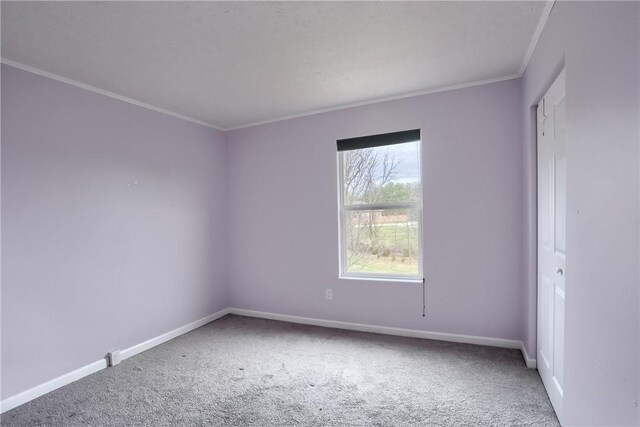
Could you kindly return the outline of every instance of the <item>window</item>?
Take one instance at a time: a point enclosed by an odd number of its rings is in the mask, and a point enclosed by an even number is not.
[[[338,155],[340,214],[340,277],[399,280],[422,280],[422,205],[421,150],[420,129],[379,135],[337,140]]]

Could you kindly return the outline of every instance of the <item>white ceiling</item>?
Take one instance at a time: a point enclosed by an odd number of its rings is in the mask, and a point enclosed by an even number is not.
[[[475,82],[520,75],[550,7],[545,2],[511,1],[506,2],[2,2],[2,55],[4,59],[79,82],[225,129],[341,106]]]

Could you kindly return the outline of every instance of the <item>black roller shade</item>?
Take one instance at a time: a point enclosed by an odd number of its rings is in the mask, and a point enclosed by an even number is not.
[[[420,129],[416,129],[412,130],[409,130],[382,134],[344,139],[337,140],[337,151],[344,151],[375,147],[411,142],[420,140]]]

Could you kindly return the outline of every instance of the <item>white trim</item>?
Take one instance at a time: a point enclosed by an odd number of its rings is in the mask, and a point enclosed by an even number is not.
[[[228,314],[230,309],[226,308],[215,313],[166,333],[141,343],[128,348],[121,351],[121,358],[124,360],[163,343],[200,327],[216,320]]]
[[[506,76],[454,85],[431,89],[423,90],[385,97],[376,98],[360,102],[346,104],[320,109],[313,110],[303,113],[290,115],[227,128],[223,130],[228,131],[235,130],[297,118],[362,106],[430,94],[454,90],[495,83],[520,78],[523,76],[547,22],[556,0],[545,0],[546,4],[526,53],[524,57],[518,73]]]
[[[352,204],[343,206],[346,211],[364,211],[373,210],[396,209],[420,209],[420,202],[398,202],[396,203],[380,203],[364,204],[366,203],[358,204]]]
[[[122,360],[126,359],[207,324],[229,314],[325,327],[330,328],[382,334],[388,335],[445,341],[516,349],[520,349],[522,353],[528,368],[536,368],[536,359],[530,358],[523,342],[515,340],[425,331],[346,322],[279,314],[235,308],[226,308],[213,314],[121,351]],[[0,414],[8,411],[52,391],[106,368],[107,364],[106,357],[10,397],[0,401]]]
[[[15,68],[58,81],[96,93],[126,102],[147,109],[224,132],[235,130],[297,118],[373,104],[442,92],[495,83],[520,78],[522,74],[517,74],[437,88],[418,91],[378,98],[374,98],[369,100],[313,110],[302,113],[279,117],[226,128],[218,126],[158,107],[112,92],[30,66],[5,58],[0,58],[0,62]]]
[[[536,369],[537,367],[537,362],[536,358],[531,358],[528,353],[526,349],[526,345],[522,341],[521,343],[521,347],[520,349],[521,351],[527,367],[532,369]]]
[[[5,399],[0,402],[0,414],[8,411],[52,391],[106,368],[108,364],[105,357],[73,371]],[[226,308],[215,313],[156,337],[121,351],[122,360],[126,359],[176,337],[191,331],[220,318],[228,314],[230,310]]]
[[[343,152],[337,150],[337,169],[338,173],[337,180],[338,192],[337,190],[338,200],[338,255],[339,263],[338,275],[341,276],[343,270],[347,265],[346,254],[343,245],[343,239],[346,239],[346,231],[343,219],[345,213],[343,201],[344,197],[343,178],[344,173],[343,160]]]
[[[344,279],[353,278],[362,280],[373,279],[388,281],[403,281],[424,283],[423,255],[424,250],[423,243],[423,196],[421,191],[419,201],[390,203],[355,204],[344,205],[345,190],[344,185],[344,151],[337,152],[338,187],[339,255],[339,270],[338,274],[340,279]],[[346,237],[346,216],[347,212],[377,210],[383,210],[386,209],[414,209],[418,210],[419,218],[417,222],[418,230],[418,246],[420,255],[418,258],[418,275],[398,274],[366,273],[350,272],[346,271],[347,262]],[[423,144],[422,140],[421,129],[419,129],[420,135],[420,139],[413,141],[407,143],[418,143],[419,153],[420,185],[422,189],[423,185]]]
[[[135,105],[144,108],[221,131],[230,131],[297,118],[373,104],[431,94],[501,82],[519,78],[523,76],[556,0],[545,0],[546,4],[518,73],[501,77],[464,83],[460,84],[411,92],[390,96],[371,99],[359,102],[343,104],[331,107],[312,110],[306,112],[269,119],[231,127],[221,127],[155,106],[83,83],[8,59],[0,57],[0,62],[16,68],[59,81]]]
[[[528,357],[523,341],[478,336],[444,333],[382,326],[303,317],[235,308],[229,308],[229,314],[273,320],[331,328],[405,337],[417,338],[462,343],[497,347],[515,349],[521,349],[525,362],[528,368],[535,368],[535,360]]]
[[[4,58],[0,58],[0,62],[15,68],[58,81],[96,93],[122,101],[147,109],[176,118],[204,126],[221,131],[226,130],[209,123],[199,120],[155,106],[121,95],[87,84],[36,68],[11,60]]]
[[[235,126],[223,129],[226,131],[230,131],[283,121],[291,119],[303,117],[368,105],[414,97],[424,95],[437,93],[496,83],[509,80],[520,78],[522,74],[514,74],[506,76],[483,80],[436,88],[405,93],[405,94],[394,95],[385,97],[375,98],[359,102],[343,104],[337,106],[318,109],[305,112],[262,121],[255,122],[243,125]]]
[[[339,274],[338,279],[343,280],[373,281],[403,283],[411,283],[422,284],[424,280],[423,276],[415,278],[412,276],[405,278],[400,277],[402,276],[384,276],[378,275],[374,276],[368,275],[344,274],[344,273],[340,275]]]
[[[539,21],[530,44],[527,50],[520,69],[520,76],[521,78],[524,74],[543,31],[552,10],[555,4],[555,0],[545,0],[546,2],[542,15]]]
[[[27,390],[5,399],[0,402],[0,413],[3,413],[39,397],[54,390],[64,386],[103,369],[107,367],[106,359],[101,359],[87,365]]]

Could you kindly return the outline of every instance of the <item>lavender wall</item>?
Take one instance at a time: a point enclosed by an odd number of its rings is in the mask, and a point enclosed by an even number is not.
[[[567,147],[567,221],[565,391],[564,412],[566,425],[640,425],[640,333],[640,279],[638,270],[640,225],[639,192],[640,92],[640,4],[636,2],[622,3],[592,2],[556,2],[554,8],[523,79],[525,157],[524,164],[528,179],[525,183],[529,239],[535,243],[535,124],[531,112],[562,66],[566,65]],[[535,354],[536,320],[535,245],[526,256],[529,282],[525,300],[528,320],[525,330],[526,345],[531,354]]]
[[[305,117],[233,131],[228,134],[229,193],[229,275],[232,305],[242,308],[327,319],[424,330],[520,340],[522,329],[522,284],[523,235],[521,113],[520,81],[505,82],[387,102]],[[421,127],[423,133],[425,270],[428,279],[426,319],[421,317],[422,300],[421,285],[413,284],[338,279],[338,237],[336,140],[340,138],[380,133]],[[325,288],[333,288],[334,300],[325,300]]]
[[[3,65],[2,70],[2,345],[2,398],[8,397],[100,359],[111,349],[129,347],[215,312],[228,305],[225,273],[226,171],[224,134],[219,132]]]
[[[532,109],[564,64],[567,78],[568,193],[565,424],[640,424],[640,337],[637,330],[640,323],[640,163],[640,5],[636,3],[556,3],[523,79],[364,106],[243,129],[225,134],[2,65],[2,399],[101,358],[109,349],[131,346],[229,306],[311,317],[525,341],[531,357],[536,348],[535,217],[535,123]],[[338,280],[336,139],[413,128],[423,129],[425,269],[428,278],[426,319],[421,317],[421,288],[417,284]],[[333,288],[334,300],[324,300],[324,288]]]

